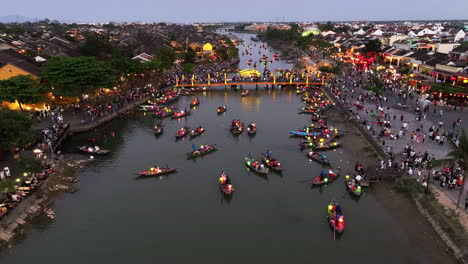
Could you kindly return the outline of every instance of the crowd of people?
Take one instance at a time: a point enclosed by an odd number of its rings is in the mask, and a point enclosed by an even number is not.
[[[377,77],[385,84],[380,95],[362,88],[369,84],[371,79],[376,77],[356,67],[352,67],[344,72],[342,76],[335,79],[328,84],[329,89],[343,104],[349,111],[359,124],[363,125],[377,140],[390,159],[381,161],[380,168],[395,170],[414,176],[426,187],[430,178],[427,168],[430,161],[437,159],[445,158],[450,150],[450,144],[459,145],[458,138],[462,121],[461,117],[463,108],[448,107],[444,101],[439,102],[421,99],[416,89],[412,87],[401,78],[384,74]],[[460,172],[463,168],[458,167],[448,169],[448,172],[440,172],[432,179],[441,179],[440,186],[447,186],[451,189],[459,187],[462,181]],[[446,111],[460,111],[458,117],[452,115],[453,120],[447,119]],[[444,126],[444,122],[450,122],[451,126]],[[443,109],[440,105],[444,105]]]

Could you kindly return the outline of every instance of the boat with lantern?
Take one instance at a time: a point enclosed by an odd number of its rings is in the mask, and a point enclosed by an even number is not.
[[[244,159],[247,167],[252,170],[258,174],[263,175],[265,175],[269,173],[269,169],[259,162],[254,159],[249,157],[245,157]]]
[[[334,181],[339,177],[339,173],[331,170],[326,170],[328,171],[322,171],[319,176],[315,177],[312,181],[312,184],[315,185],[322,185],[333,182]]]
[[[234,189],[231,180],[227,174],[223,171],[219,178],[218,184],[219,182],[219,187],[221,191],[224,195],[230,195],[233,193]]]
[[[266,153],[262,153],[262,160],[266,166],[272,170],[277,171],[283,171],[284,169],[281,164],[276,158],[272,157],[271,156],[271,152],[267,151]]]
[[[200,148],[196,149],[191,152],[187,153],[187,157],[188,159],[195,158],[205,155],[216,150],[217,150],[217,148],[216,144],[211,144],[213,145],[201,145]],[[196,147],[194,146],[193,146],[194,148]]]
[[[152,167],[148,170],[143,171],[139,172],[135,172],[136,175],[144,177],[153,176],[158,176],[168,174],[176,171],[176,168],[167,168],[169,167],[163,168],[158,167],[160,166],[154,166],[156,167]]]
[[[344,216],[343,217],[341,206],[335,201],[331,201],[327,207],[327,216],[330,226],[336,233],[341,234],[344,230],[345,225]]]

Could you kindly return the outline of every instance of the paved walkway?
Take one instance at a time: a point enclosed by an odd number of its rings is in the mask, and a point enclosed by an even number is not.
[[[397,109],[398,97],[390,92],[386,92],[387,101],[371,98],[359,102],[362,108],[357,107],[359,95],[368,94],[370,92],[359,87],[346,87],[343,89],[341,85],[335,87],[334,93],[340,92],[338,97],[349,109],[355,116],[355,117],[363,122],[367,121],[369,130],[372,127],[376,135],[385,128],[375,124],[379,110],[385,112],[389,118],[391,132],[397,135],[405,122],[407,123],[407,133],[397,139],[391,139],[387,137],[380,138],[376,136],[376,138],[381,144],[384,151],[389,146],[394,154],[403,152],[405,146],[409,145],[414,149],[416,153],[422,154],[427,151],[429,156],[436,159],[441,159],[446,158],[448,153],[452,150],[452,145],[447,137],[442,145],[435,142],[429,139],[429,128],[434,126],[439,129],[439,121],[444,121],[438,133],[449,132],[459,135],[462,128],[468,131],[468,110],[447,111],[447,107],[431,105],[426,113],[426,117],[418,121],[415,112],[417,98],[412,99],[408,99],[408,108],[404,109]],[[443,192],[456,203],[460,189],[449,190],[444,187]],[[421,135],[419,143],[409,136],[413,131],[417,135]],[[461,125],[453,127],[452,125],[457,119],[461,119]],[[422,175],[427,175],[429,171],[425,170]],[[425,132],[426,136],[423,143],[423,135]],[[442,115],[439,114],[442,108]],[[400,119],[403,114],[403,120]]]

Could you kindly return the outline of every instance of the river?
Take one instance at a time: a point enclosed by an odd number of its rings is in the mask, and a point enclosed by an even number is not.
[[[324,169],[318,164],[308,160],[298,146],[297,139],[289,137],[288,130],[302,127],[310,121],[310,116],[297,114],[301,101],[293,89],[257,90],[253,87],[243,87],[251,89],[251,94],[243,99],[239,93],[222,89],[199,94],[201,103],[188,118],[178,121],[164,120],[165,133],[157,139],[153,134],[152,128],[156,121],[151,115],[140,112],[128,114],[92,132],[75,135],[61,148],[64,153],[74,153],[77,146],[85,144],[97,144],[112,151],[108,156],[98,157],[79,172],[78,193],[59,196],[52,207],[57,216],[53,221],[41,216],[30,225],[12,247],[1,251],[0,263],[164,263],[376,263],[452,263],[431,228],[420,218],[404,218],[399,212],[397,201],[385,202],[398,208],[388,208],[374,189],[366,189],[360,199],[354,199],[346,191],[342,179],[321,188],[313,188],[309,182]],[[356,161],[365,162],[372,161],[362,141],[348,124],[336,117],[331,124],[349,131],[342,148],[326,153],[334,166],[351,172]],[[257,158],[268,148],[286,168],[282,174],[271,173],[265,179],[247,171],[242,158],[249,154]],[[327,205],[333,198],[341,203],[346,220],[346,228],[342,236],[335,238],[325,218]],[[167,177],[136,179],[133,173],[156,164],[177,167],[178,172]],[[250,138],[245,132],[236,138],[228,130],[231,120],[240,118],[244,123],[255,122],[258,128],[256,136]],[[186,160],[185,153],[191,151],[191,144],[218,144],[219,150],[197,160]],[[206,127],[206,133],[192,140],[175,141],[174,132],[184,125]],[[221,171],[227,171],[233,182],[235,191],[231,199],[224,198],[216,183]],[[175,106],[188,107],[192,97],[182,97]],[[273,69],[292,67],[280,60],[269,67]],[[216,107],[227,104],[228,111],[220,116],[216,112]],[[238,34],[247,45],[251,43],[249,34]],[[242,56],[239,68],[246,68],[247,56]],[[258,56],[258,47],[253,47],[254,55]]]

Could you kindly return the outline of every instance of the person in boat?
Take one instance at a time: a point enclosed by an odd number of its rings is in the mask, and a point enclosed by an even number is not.
[[[255,168],[258,169],[258,165],[259,167],[258,162],[259,161],[256,161],[251,165]]]
[[[162,171],[160,167],[159,166],[155,166],[155,167],[154,169],[155,173],[160,173]]]
[[[264,164],[261,164],[260,166],[260,170],[264,170],[265,169]]]
[[[329,170],[328,175],[330,178],[333,178],[335,175],[333,171],[331,170]]]
[[[325,172],[323,171],[321,171],[320,175],[320,179],[323,181],[325,178]]]
[[[268,158],[270,157],[272,152],[268,150],[265,154],[265,157]]]
[[[99,146],[95,146],[94,150],[97,151],[101,150],[100,149]]]
[[[358,184],[359,184],[362,179],[362,177],[359,173],[358,175],[356,175],[355,179]]]
[[[323,155],[321,156],[322,160],[327,160],[327,156],[325,155]]]

